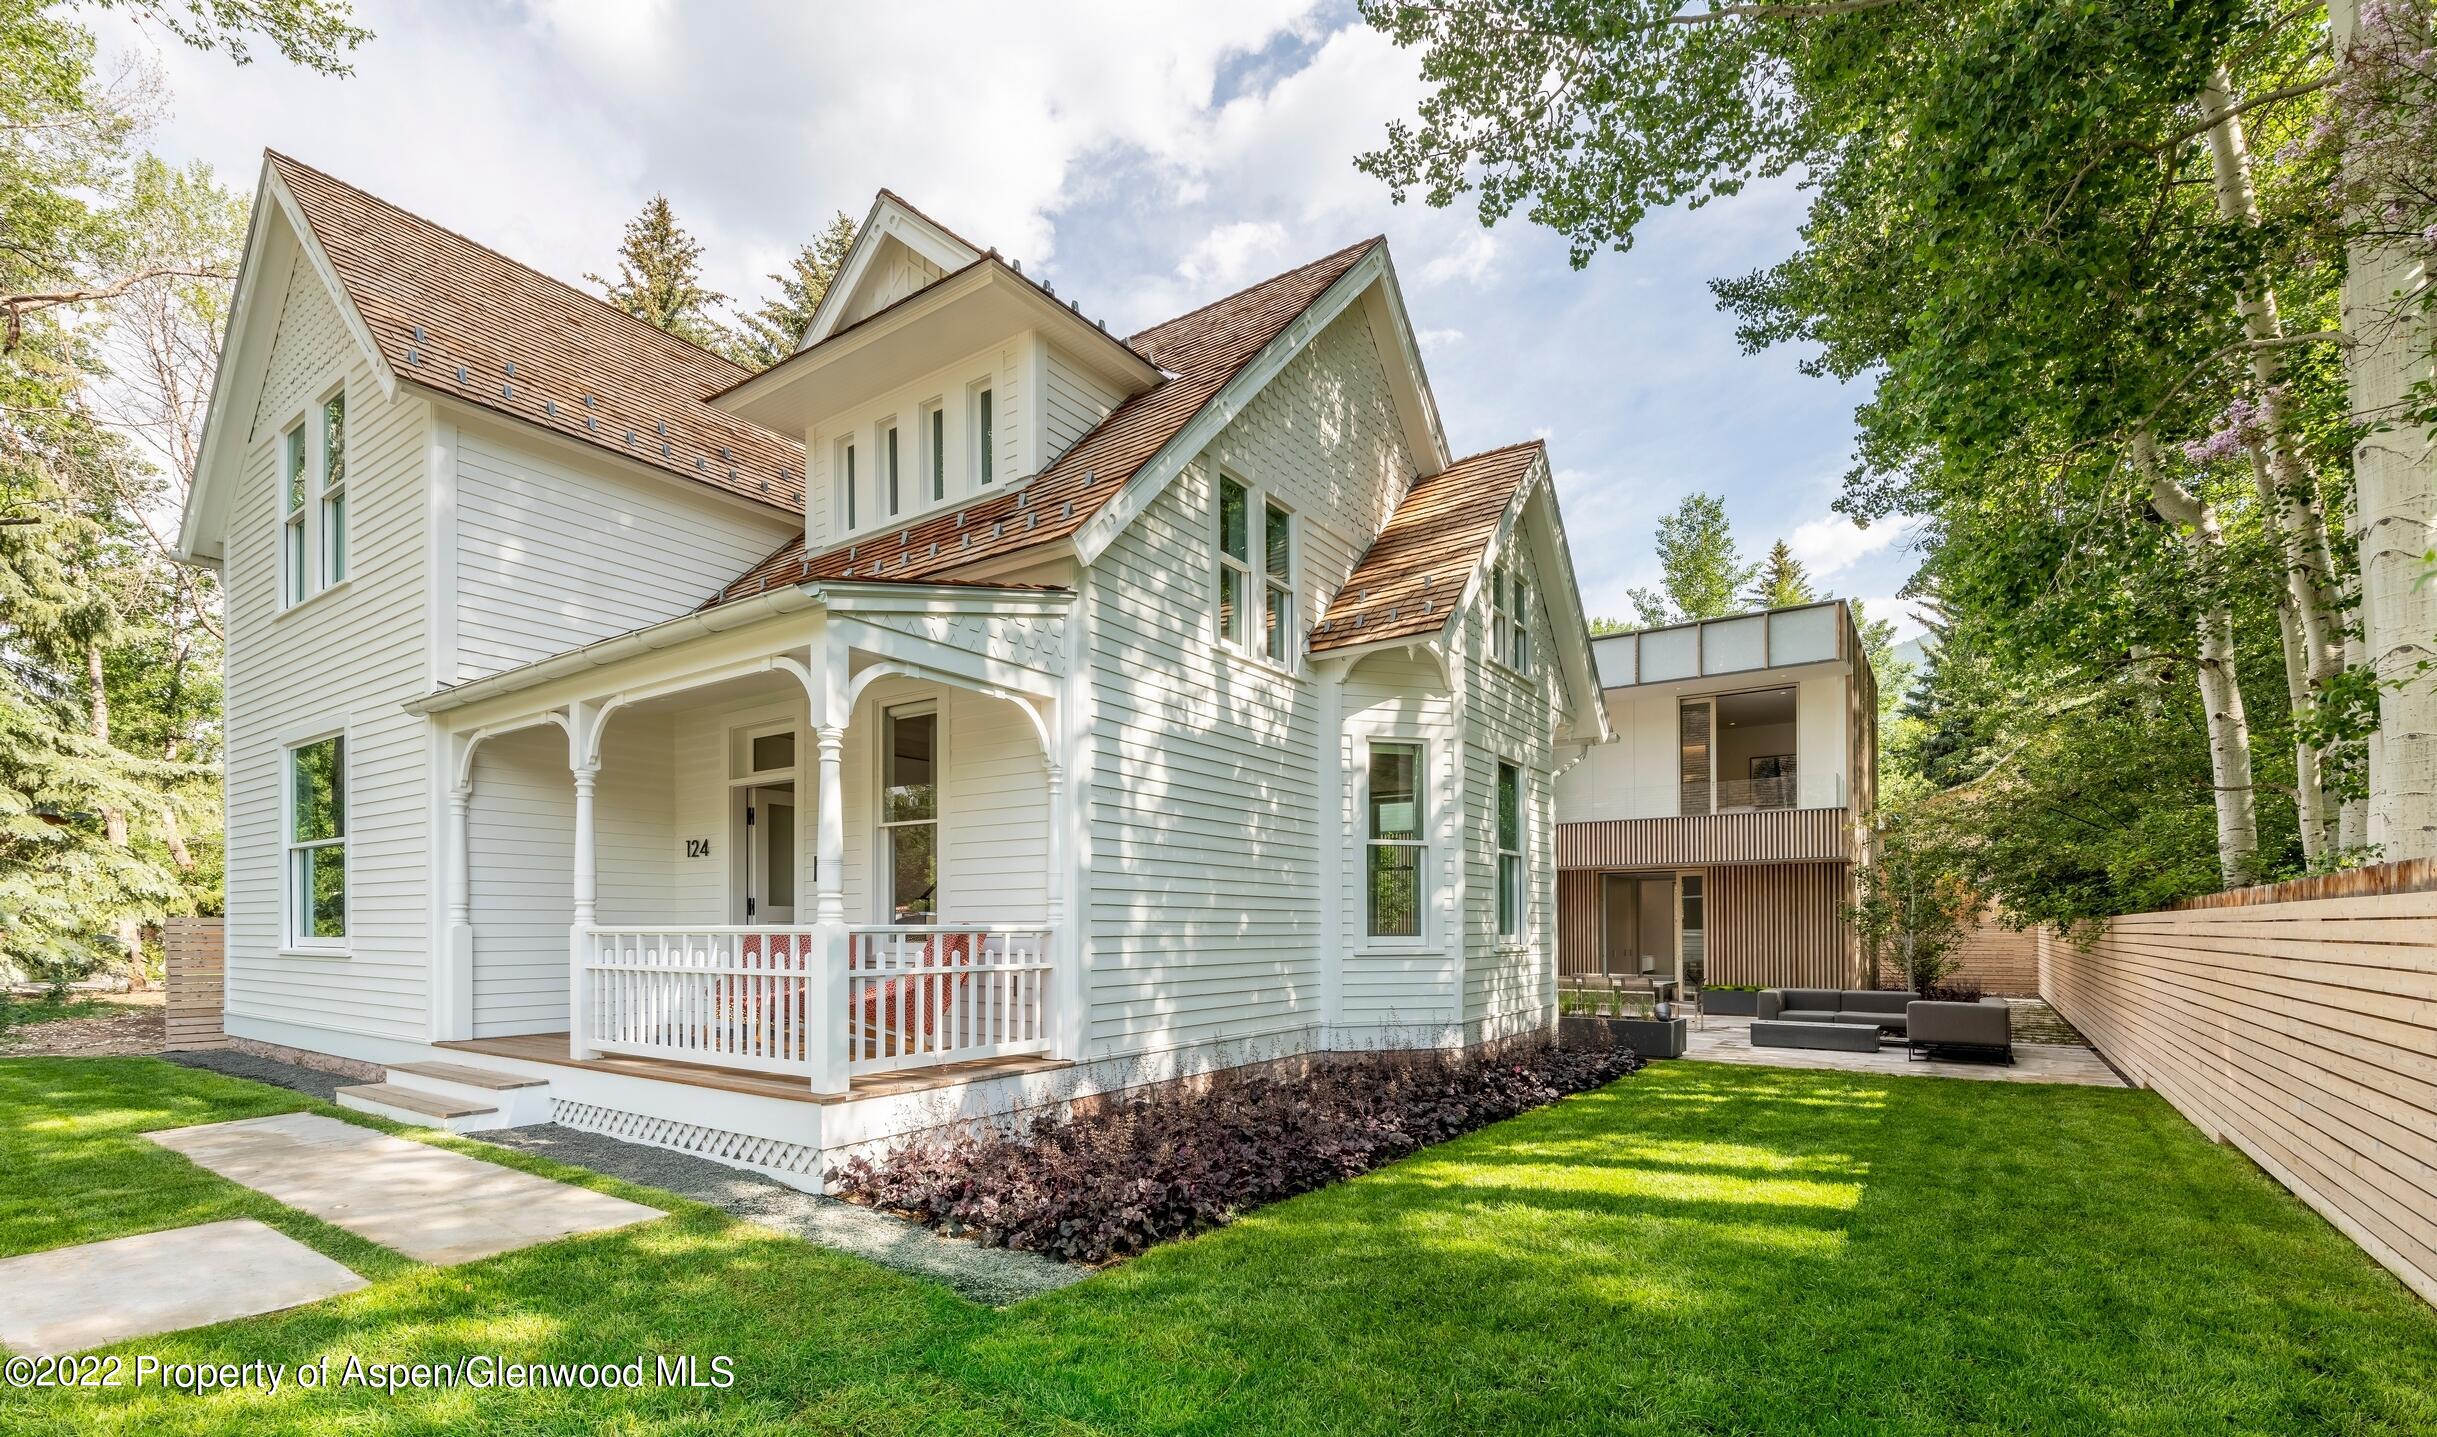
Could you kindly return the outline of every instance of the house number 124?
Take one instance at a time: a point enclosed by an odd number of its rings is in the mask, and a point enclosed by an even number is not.
[[[690,858],[705,858],[711,855],[711,840],[704,838],[690,838],[685,841],[685,857]]]

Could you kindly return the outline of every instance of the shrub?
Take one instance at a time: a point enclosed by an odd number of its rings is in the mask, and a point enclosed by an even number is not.
[[[1197,1083],[1161,1085],[1076,1116],[1039,1120],[1016,1132],[967,1129],[903,1143],[874,1161],[858,1156],[844,1163],[838,1184],[844,1196],[983,1243],[1092,1264],[1140,1252],[1154,1244],[1225,1224],[1235,1213],[1352,1177],[1433,1144],[1629,1074],[1641,1064],[1628,1048],[1568,1052],[1542,1043],[1492,1058],[1443,1052],[1382,1052],[1326,1060],[1309,1072],[1286,1077],[1269,1068],[1228,1070]]]
[[[1951,1002],[1976,1003],[1982,998],[1982,988],[1976,980],[1950,974],[1929,985],[1922,992],[1924,999]]]

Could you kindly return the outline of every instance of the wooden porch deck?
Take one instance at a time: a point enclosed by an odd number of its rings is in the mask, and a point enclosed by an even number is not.
[[[743,1071],[670,1060],[619,1055],[580,1060],[569,1056],[566,1032],[440,1042],[434,1046],[458,1051],[603,1072],[796,1102],[829,1104],[927,1091],[986,1079],[1030,1074],[1071,1067],[1072,1062],[1030,1056],[983,1059],[855,1077],[846,1095],[812,1093],[799,1077]]]

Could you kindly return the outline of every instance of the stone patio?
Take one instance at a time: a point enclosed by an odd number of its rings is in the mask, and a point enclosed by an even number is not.
[[[2015,1064],[1966,1059],[1912,1060],[1899,1040],[1887,1039],[1875,1054],[1753,1046],[1750,1039],[1751,1018],[1713,1015],[1692,1020],[1684,1060],[1906,1076],[1937,1076],[1986,1081],[2121,1087],[2128,1086],[2095,1051],[2080,1043],[2025,1041],[2023,1014],[2016,1012]]]
[[[149,1138],[218,1174],[411,1258],[437,1265],[458,1264],[577,1234],[609,1230],[661,1217],[659,1210],[313,1114],[297,1113],[150,1133]]]
[[[21,1356],[56,1355],[140,1337],[272,1312],[357,1290],[366,1282],[346,1267],[256,1220],[229,1220],[32,1253],[0,1261],[0,1349]]]

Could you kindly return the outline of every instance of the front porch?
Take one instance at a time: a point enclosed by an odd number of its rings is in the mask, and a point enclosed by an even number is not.
[[[453,775],[445,846],[446,947],[436,971],[435,1046],[783,1102],[841,1103],[1062,1067],[1077,1049],[1063,835],[1076,818],[1059,743],[1066,594],[864,584],[794,592],[796,603],[658,646],[620,640],[621,652],[558,674],[511,671],[429,699]]]

